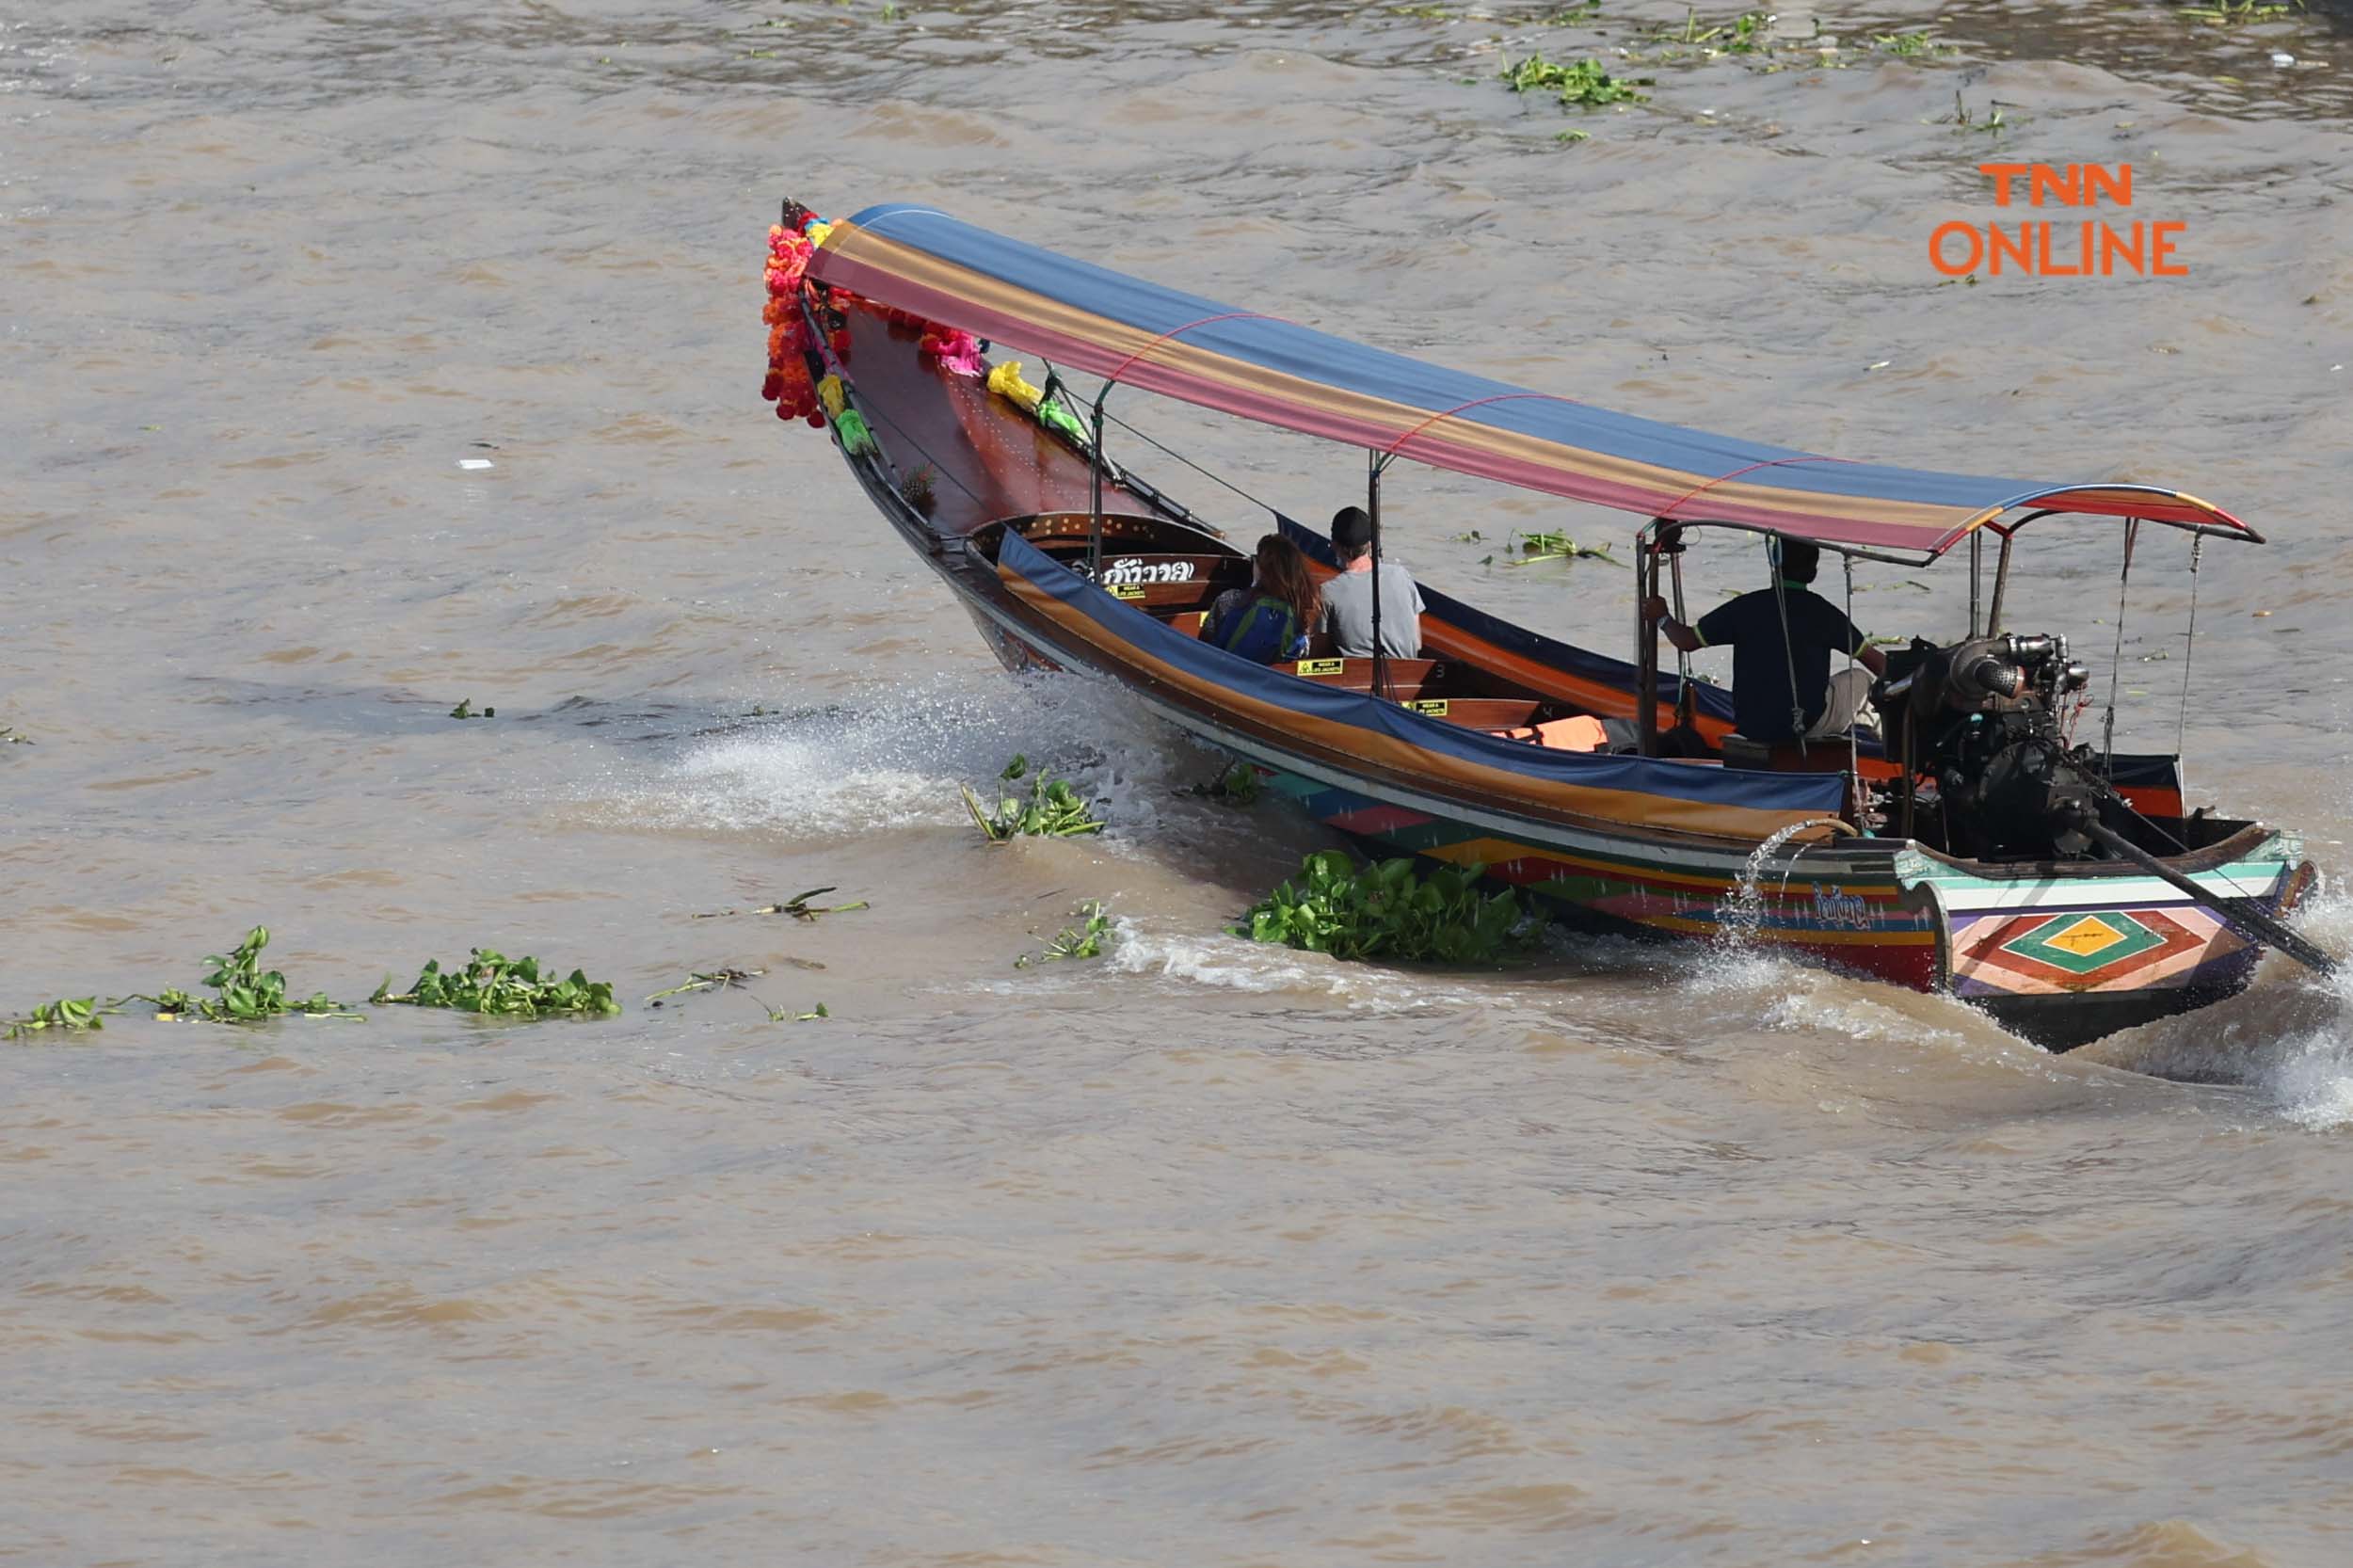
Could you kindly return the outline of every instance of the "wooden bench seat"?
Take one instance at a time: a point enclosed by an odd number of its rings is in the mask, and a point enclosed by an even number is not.
[[[1535,699],[1470,696],[1427,698],[1407,700],[1405,705],[1415,712],[1468,728],[1501,730],[1527,726],[1543,703]]]

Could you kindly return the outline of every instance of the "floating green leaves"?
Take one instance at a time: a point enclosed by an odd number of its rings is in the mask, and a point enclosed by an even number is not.
[[[495,717],[495,707],[486,707],[477,712],[472,709],[471,699],[467,698],[460,701],[450,712],[449,717],[459,720],[475,719],[489,719]]]
[[[1687,9],[1687,19],[1683,27],[1651,34],[1652,41],[1702,48],[1712,54],[1756,54],[1769,50],[1774,16],[1762,12],[1744,12],[1723,24],[1704,24],[1697,19],[1695,10]]]
[[[2292,7],[2268,0],[2213,0],[2208,4],[2184,8],[2181,13],[2185,19],[2199,21],[2217,27],[2228,27],[2249,22],[2275,19],[2288,14]],[[2304,9],[2302,0],[2297,0],[2294,9]]]
[[[651,994],[645,1000],[657,1005],[663,999],[708,989],[724,989],[738,985],[764,974],[765,970],[746,970],[722,967],[710,972],[691,972],[688,983]]]
[[[1263,792],[1263,782],[1257,767],[1246,761],[1237,760],[1225,769],[1213,781],[1192,786],[1190,792],[1195,796],[1218,800],[1229,805],[1245,807],[1254,804]]]
[[[1112,923],[1100,900],[1085,900],[1072,910],[1078,923],[1062,929],[1038,954],[1025,954],[1015,961],[1015,968],[1027,968],[1044,962],[1098,957],[1112,935]]]
[[[867,909],[870,904],[863,900],[824,906],[811,905],[808,901],[821,895],[839,890],[838,887],[826,885],[796,895],[777,905],[764,907],[757,912],[766,914],[785,914],[811,923],[824,915]]]
[[[444,972],[438,961],[429,961],[408,992],[393,994],[390,975],[369,1000],[377,1005],[394,1004],[450,1009],[497,1016],[525,1017],[616,1016],[622,1011],[608,982],[589,982],[579,968],[561,980],[542,980],[537,959],[528,956],[511,960],[495,951],[475,948],[466,963]]]
[[[980,800],[968,787],[962,787],[963,796],[974,824],[992,843],[1022,836],[1070,837],[1101,831],[1105,824],[1092,814],[1092,806],[1065,782],[1041,770],[1032,778],[1029,801],[1001,794],[994,814],[984,811]],[[1001,782],[1019,781],[1028,772],[1027,757],[1017,754],[1000,776]]]
[[[1997,135],[2007,127],[2003,113],[2003,106],[1998,103],[1993,104],[1991,115],[1982,120],[1973,119],[1972,112],[1966,104],[1960,88],[1955,91],[1956,110],[1951,121],[1956,134],[1986,133]]]
[[[256,925],[228,955],[208,955],[205,962],[214,968],[201,984],[218,993],[213,1000],[189,999],[185,993],[168,993],[182,1005],[168,1008],[157,998],[159,1011],[184,1016],[191,1000],[197,1015],[212,1022],[249,1023],[290,1014],[316,1016],[356,1017],[360,1015],[320,992],[300,1000],[289,1000],[282,971],[259,969],[259,955],[270,939],[266,927]]]
[[[36,744],[27,736],[8,726],[0,726],[0,744],[18,744],[27,745]]]
[[[1648,102],[1648,95],[1636,89],[1653,84],[1650,78],[1623,79],[1612,76],[1599,61],[1591,59],[1563,64],[1547,59],[1540,52],[1515,63],[1507,58],[1500,75],[1514,92],[1553,91],[1563,105],[1593,106]]]
[[[1917,58],[1942,54],[1958,52],[1957,46],[1938,40],[1927,32],[1872,35],[1870,41],[1874,46],[1900,58]]]
[[[812,923],[822,916],[870,908],[868,901],[861,900],[830,905],[813,905],[808,901],[840,889],[835,886],[827,886],[807,890],[782,902],[755,907],[750,913],[762,916],[786,915]],[[729,910],[696,913],[691,918],[698,920],[733,917],[743,911]]]
[[[1389,859],[1359,871],[1345,853],[1327,851],[1307,855],[1296,878],[1286,881],[1246,914],[1235,934],[1348,959],[1432,960],[1449,963],[1486,963],[1532,939],[1536,919],[1513,890],[1481,894],[1479,866],[1440,866],[1419,874],[1412,858]]]
[[[104,1029],[100,1015],[120,1011],[118,1005],[101,1006],[95,998],[61,999],[37,1006],[24,1017],[11,1021],[5,1036],[7,1040],[18,1040],[46,1031],[79,1032]]]
[[[1507,537],[1505,552],[1510,553],[1516,550],[1521,559],[1507,562],[1507,566],[1523,567],[1549,561],[1598,560],[1612,566],[1625,566],[1610,555],[1610,545],[1580,546],[1564,533],[1539,531]]]

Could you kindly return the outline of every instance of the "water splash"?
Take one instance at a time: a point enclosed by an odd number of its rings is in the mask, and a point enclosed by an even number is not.
[[[1459,1008],[1481,1003],[1481,995],[1455,983],[1375,965],[1353,964],[1225,935],[1209,936],[1147,931],[1128,919],[1115,920],[1116,942],[1106,956],[1114,970],[1257,994],[1294,993],[1336,1000],[1354,1010],[1381,1013],[1405,1013],[1429,1008]]]
[[[1111,824],[1100,842],[1120,853],[1149,838],[1175,786],[1214,768],[1172,730],[1124,704],[1101,683],[1079,680],[1018,681],[993,673],[936,678],[825,709],[753,719],[728,732],[696,738],[654,765],[616,763],[585,792],[612,815],[634,826],[777,832],[795,838],[833,838],[917,825],[953,825],[968,819],[956,786],[968,783],[984,795],[1015,754],[1068,779]]]
[[[1762,927],[1765,910],[1760,882],[1766,867],[1777,852],[1800,833],[1821,824],[1817,819],[1787,824],[1763,840],[1748,858],[1736,887],[1717,909],[1718,927],[1712,944],[1723,956],[1745,955],[1754,952]]]
[[[2322,977],[2275,953],[2267,957],[2249,990],[2212,1008],[2147,1025],[2086,1048],[2100,1060],[2151,1075],[2191,1081],[2242,1084],[2253,1088],[2286,1120],[2316,1131],[2353,1125],[2353,967]],[[2305,904],[2294,922],[2304,934],[2332,952],[2353,946],[2353,895],[2333,888]]]

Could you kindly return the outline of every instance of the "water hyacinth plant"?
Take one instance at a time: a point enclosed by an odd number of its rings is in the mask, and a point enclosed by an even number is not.
[[[1591,59],[1561,64],[1536,54],[1518,62],[1506,59],[1501,76],[1514,92],[1553,90],[1563,105],[1593,106],[1648,102],[1648,95],[1636,89],[1652,84],[1649,79],[1624,79],[1611,76],[1599,61]]]
[[[1105,824],[1092,814],[1091,805],[1065,782],[1041,770],[1032,777],[1030,798],[1026,803],[1013,796],[1001,796],[993,814],[984,811],[979,799],[968,786],[961,790],[972,821],[992,843],[1022,836],[1066,837],[1100,832]],[[1017,754],[1000,776],[1001,782],[1018,781],[1028,774],[1027,757]]]
[[[577,968],[563,980],[542,980],[538,962],[530,955],[511,960],[493,950],[472,949],[469,961],[445,972],[437,961],[428,961],[415,983],[404,993],[393,994],[390,975],[369,1000],[373,1004],[445,1008],[488,1016],[534,1018],[565,1016],[595,1017],[616,1015],[622,1011],[608,982],[591,982]]]
[[[102,1030],[101,1014],[120,1011],[115,1005],[101,1006],[95,998],[61,999],[38,1006],[28,1015],[11,1023],[5,1036],[8,1040],[19,1040],[48,1030],[70,1032]]]
[[[1112,925],[1100,900],[1085,900],[1073,909],[1078,923],[1062,929],[1038,954],[1025,954],[1016,960],[1015,968],[1026,968],[1044,962],[1098,957],[1112,936]]]
[[[1191,786],[1190,793],[1194,796],[1217,800],[1229,805],[1244,807],[1254,804],[1259,797],[1265,786],[1257,767],[1245,760],[1235,760],[1211,782]]]
[[[1234,934],[1347,959],[1488,963],[1532,942],[1538,920],[1513,890],[1484,894],[1479,888],[1480,866],[1438,866],[1418,872],[1414,859],[1394,858],[1359,870],[1345,853],[1326,850],[1306,856],[1296,877],[1286,881],[1246,913]]]
[[[194,1000],[195,1013],[209,1021],[248,1023],[291,1014],[317,1016],[356,1017],[360,1015],[320,992],[302,1000],[289,1000],[283,972],[258,970],[259,954],[270,940],[267,929],[258,925],[250,929],[241,943],[227,955],[210,955],[204,960],[214,968],[201,983],[217,993],[216,1000]],[[184,993],[169,993],[178,1007],[158,1000],[159,1015],[184,1016],[190,999]]]

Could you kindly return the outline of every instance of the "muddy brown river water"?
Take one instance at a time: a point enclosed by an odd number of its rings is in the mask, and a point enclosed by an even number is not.
[[[350,998],[483,944],[614,980],[622,1017],[508,1026],[405,1010],[240,1030],[119,1015],[98,1035],[0,1048],[0,1560],[31,1564],[1966,1564],[2266,1568],[2353,1561],[2353,995],[2278,965],[2232,1004],[2055,1059],[1954,1004],[1770,962],[1566,939],[1502,977],[1339,966],[1223,936],[1232,914],[1322,839],[1297,819],[1179,797],[1217,762],[1083,683],[1015,686],[813,434],[759,403],[762,233],[782,194],[834,215],[908,199],[1210,295],[1629,410],[1838,454],[1983,471],[2163,479],[2235,508],[2274,542],[2205,551],[2191,661],[2186,544],[2146,542],[2124,634],[2122,739],[2189,751],[2195,797],[2301,828],[2329,880],[2304,928],[2343,952],[2353,451],[2353,35],[2327,9],[2217,26],[2169,6],[1824,5],[1774,29],[1839,51],[1658,60],[1684,8],[1117,4],[423,5],[411,0],[0,0],[0,1009],[180,984],[256,921],[296,990]],[[2133,163],[2136,216],[2181,222],[2184,279],[1939,278],[1926,253],[1937,223],[1993,219],[1978,160]],[[1619,538],[1622,520],[1404,470],[1386,491],[1393,551],[1428,580],[1557,632],[1623,650],[1628,577],[1606,564],[1510,568],[1496,541],[1532,527]],[[1360,456],[1138,401],[1127,415],[1250,493],[1311,518],[1354,492]],[[2105,680],[2116,632],[2116,531],[2068,523],[2029,543],[2014,623],[2071,632]],[[1017,751],[1050,760],[1108,802],[1102,840],[984,847],[954,794]],[[1500,63],[1536,49],[1657,78],[1647,104],[1587,114],[1503,88]],[[1882,632],[1954,632],[1959,573],[1865,569],[1857,616]],[[1119,919],[1105,960],[1015,968],[1086,897]],[[1136,443],[1119,455],[1238,531],[1263,515]],[[872,906],[809,924],[749,911],[824,883]],[[745,992],[642,1000],[718,965],[767,971]],[[1753,561],[1695,555],[1695,593],[1746,584]],[[1901,56],[1870,40],[1929,30],[1958,47]]]

